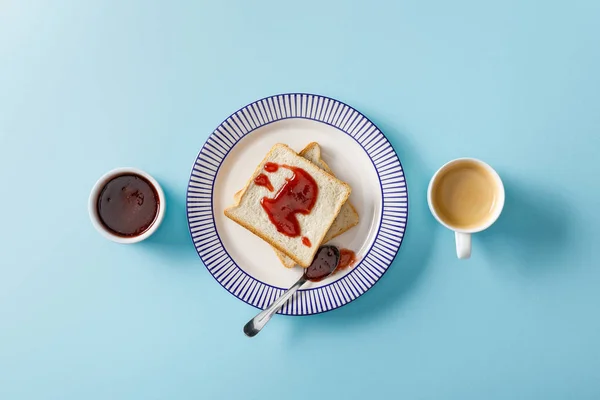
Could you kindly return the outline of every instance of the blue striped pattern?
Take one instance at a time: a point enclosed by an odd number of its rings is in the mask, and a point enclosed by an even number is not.
[[[328,311],[342,306],[359,297],[376,283],[391,264],[401,244],[406,227],[408,212],[408,194],[403,170],[397,155],[387,139],[371,121],[353,108],[339,101],[322,96],[309,94],[281,94],[261,99],[237,111],[224,121],[209,137],[199,154],[194,164],[187,191],[187,213],[190,232],[198,254],[209,271],[218,282],[231,293],[248,304],[264,309],[287,289],[269,285],[250,276],[233,261],[225,249],[215,226],[212,202],[212,190],[218,169],[229,152],[238,141],[261,126],[281,120],[292,118],[304,118],[324,123],[337,128],[355,139],[369,156],[379,177],[383,204],[379,229],[373,245],[359,263],[347,275],[328,285],[313,289],[301,290],[285,304],[279,313],[289,315],[307,315]]]

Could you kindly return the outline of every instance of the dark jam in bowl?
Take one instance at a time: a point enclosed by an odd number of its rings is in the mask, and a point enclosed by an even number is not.
[[[98,216],[103,225],[114,234],[124,237],[133,237],[143,234],[154,222],[158,214],[159,206],[159,198],[155,187],[146,179],[138,175],[127,174],[115,177],[106,183],[98,198],[97,207]]]

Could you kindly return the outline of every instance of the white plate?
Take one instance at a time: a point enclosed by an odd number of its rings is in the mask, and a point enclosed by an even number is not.
[[[233,203],[233,195],[243,187],[256,167],[275,143],[286,143],[298,152],[310,142],[318,142],[322,148],[322,156],[337,176],[352,187],[351,201],[359,213],[360,221],[358,225],[334,239],[330,243],[355,251],[359,261],[355,267],[334,275],[318,283],[311,283],[301,290],[285,304],[279,313],[293,315],[309,315],[335,309],[352,301],[374,285],[391,264],[402,242],[408,214],[407,189],[401,164],[392,146],[375,125],[356,110],[336,100],[321,96],[308,94],[282,94],[256,101],[231,115],[211,134],[194,163],[187,194],[187,213],[190,232],[199,255],[212,276],[232,294],[251,305],[264,309],[302,275],[302,268],[285,269],[268,244],[224,216],[223,210]]]

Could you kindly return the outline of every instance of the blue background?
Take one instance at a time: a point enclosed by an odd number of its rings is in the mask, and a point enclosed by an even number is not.
[[[598,155],[600,148],[600,2],[594,0],[548,1],[299,1],[33,1],[1,0],[0,11],[0,399],[262,399],[281,398],[528,399],[600,399],[600,259]],[[373,120],[391,140],[405,166],[410,196],[410,216],[406,239],[391,269],[371,291],[347,307],[314,317],[277,317],[259,337],[246,339],[240,328],[256,311],[224,291],[203,267],[189,239],[184,210],[185,191],[191,166],[206,136],[231,112],[260,97],[290,91],[320,93],[349,103]],[[453,235],[438,225],[428,211],[425,196],[428,179],[442,163],[459,156],[477,156],[493,165],[505,181],[507,197],[504,215],[490,230],[475,237],[473,259],[459,262],[454,255]],[[120,165],[146,169],[162,183],[169,201],[164,225],[149,241],[129,247],[105,241],[91,226],[87,212],[88,193],[99,175]]]

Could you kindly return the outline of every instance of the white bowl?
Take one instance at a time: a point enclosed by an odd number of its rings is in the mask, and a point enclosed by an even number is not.
[[[127,244],[137,243],[151,236],[158,228],[163,220],[166,208],[166,201],[164,193],[158,182],[149,174],[139,169],[128,167],[123,167],[112,170],[103,175],[96,183],[92,189],[89,199],[88,206],[89,213],[93,226],[106,238],[118,243]],[[155,189],[158,196],[158,212],[155,220],[149,228],[141,234],[136,236],[128,237],[119,236],[107,229],[100,219],[97,208],[98,197],[104,187],[109,181],[118,176],[128,174],[140,176],[148,180]]]

